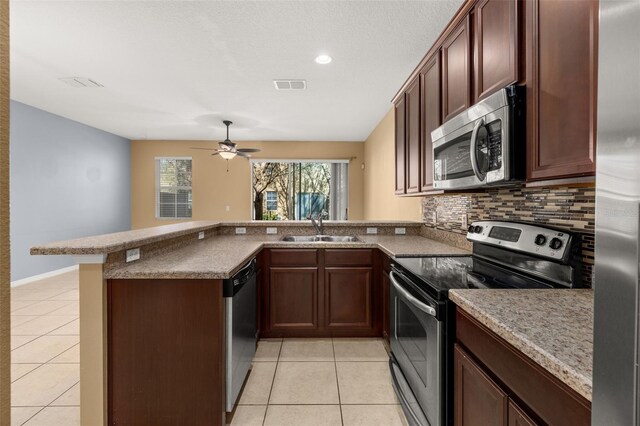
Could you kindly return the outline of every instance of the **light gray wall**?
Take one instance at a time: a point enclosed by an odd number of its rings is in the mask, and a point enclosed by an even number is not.
[[[131,229],[130,182],[130,141],[120,137],[11,100],[10,118],[11,216],[11,277],[12,281],[74,265],[74,259],[69,256],[30,256],[29,249],[32,245]]]

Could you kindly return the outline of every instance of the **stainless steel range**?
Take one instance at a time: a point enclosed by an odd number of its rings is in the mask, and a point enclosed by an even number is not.
[[[390,343],[391,349],[390,368],[396,393],[411,425],[430,426],[453,424],[452,353],[455,331],[455,308],[448,298],[448,289],[491,288],[569,288],[582,286],[582,277],[579,235],[559,229],[520,223],[497,221],[474,222],[468,229],[467,239],[473,242],[473,256],[445,257],[396,258],[392,262],[390,300]]]

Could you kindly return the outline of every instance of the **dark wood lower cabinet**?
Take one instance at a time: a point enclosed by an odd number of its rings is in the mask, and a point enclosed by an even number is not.
[[[591,422],[591,403],[553,375],[478,322],[464,311],[458,308],[456,312],[456,344],[454,350],[454,421],[456,426],[489,425],[521,426],[538,425],[556,425],[589,426]]]
[[[109,280],[107,289],[108,319],[108,423],[112,425],[175,425],[179,424],[200,425],[224,425],[224,309],[221,280],[183,280],[177,279],[155,280],[139,279],[135,280]]]
[[[271,330],[311,330],[319,328],[318,313],[318,267],[271,267],[270,272],[269,309]]]
[[[374,337],[382,335],[381,271],[378,253],[371,249],[341,249],[307,250],[274,249],[267,252],[263,258],[265,263],[263,269],[270,271],[263,275],[262,287],[259,291],[262,316],[260,332],[261,337]]]
[[[503,426],[507,425],[508,409],[508,395],[499,388],[477,364],[470,359],[457,344],[454,348],[454,354],[455,400],[455,426]]]
[[[369,267],[350,268],[340,267],[326,267],[325,272],[325,293],[326,325],[327,329],[373,328],[372,301],[373,268]]]

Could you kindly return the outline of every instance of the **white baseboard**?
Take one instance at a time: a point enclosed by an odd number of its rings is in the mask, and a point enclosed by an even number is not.
[[[42,279],[51,277],[59,275],[76,270],[78,269],[78,265],[71,266],[44,273],[32,276],[11,282],[11,288],[16,287],[37,281]]]

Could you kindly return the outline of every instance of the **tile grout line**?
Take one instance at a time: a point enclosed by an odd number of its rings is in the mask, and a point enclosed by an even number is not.
[[[335,352],[335,342],[334,338],[331,338],[332,349],[334,364],[334,368],[336,380],[336,384],[338,393],[338,401],[342,426],[344,426],[344,422],[342,409],[342,405],[340,393],[340,389],[337,368],[337,362]]]
[[[27,423],[46,408],[46,406],[42,406],[40,410],[39,410],[30,417],[27,419],[22,423],[21,422],[21,426],[26,424]]]
[[[264,426],[266,419],[267,414],[270,403],[270,400],[274,385],[277,372],[283,345],[284,345],[284,339],[280,341],[280,346],[277,357],[276,361],[276,365],[272,379],[271,386],[270,388],[264,415],[263,418],[262,425]]]

